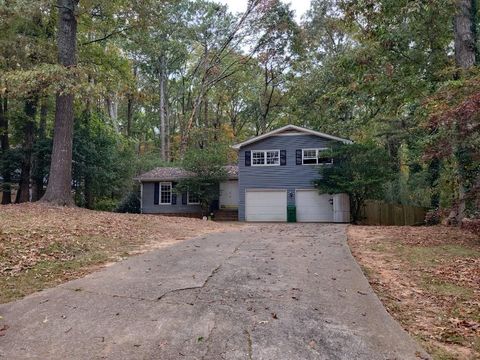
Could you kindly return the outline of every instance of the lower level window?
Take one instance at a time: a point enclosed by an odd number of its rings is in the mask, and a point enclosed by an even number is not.
[[[199,196],[198,195],[194,193],[188,192],[187,195],[188,204],[193,205],[199,204],[200,202]]]
[[[161,183],[160,186],[160,204],[171,204],[172,196],[172,184],[170,183]]]

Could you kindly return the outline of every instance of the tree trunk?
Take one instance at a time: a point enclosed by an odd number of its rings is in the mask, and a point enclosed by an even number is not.
[[[428,166],[429,181],[429,185],[431,190],[430,209],[437,209],[440,204],[440,193],[438,187],[438,182],[440,178],[440,168],[441,164],[439,158],[433,158],[430,162]]]
[[[85,203],[85,207],[88,209],[92,209],[94,205],[94,198],[92,188],[92,180],[90,174],[86,173],[84,179],[84,189]]]
[[[159,95],[160,101],[159,105],[160,117],[160,130],[161,152],[161,159],[166,162],[167,158],[167,154],[166,133],[166,127],[165,104],[165,81],[166,83],[165,74],[165,58],[163,54],[159,58],[159,69],[158,73],[159,79]]]
[[[71,189],[72,177],[72,149],[74,117],[74,94],[57,94],[52,155],[48,184],[45,195],[43,196],[42,201],[52,203],[59,205],[70,206],[74,205]],[[77,30],[76,9],[78,4],[78,0],[57,0],[59,16],[58,23],[58,53],[59,63],[67,67],[72,67],[76,65],[76,38]]]
[[[198,110],[201,106],[201,102],[202,96],[198,96],[195,100],[194,104],[193,105],[192,112],[187,123],[185,128],[181,136],[180,149],[180,156],[182,159],[187,150],[188,146],[189,137],[191,128],[193,127],[194,122],[197,117]]]
[[[33,160],[32,179],[32,202],[37,201],[42,197],[44,192],[43,189],[45,174],[44,170],[45,166],[45,159],[42,152],[39,152],[38,149]],[[48,109],[47,103],[47,99],[45,98],[41,101],[40,110],[40,121],[37,136],[37,142],[43,146],[46,139],[46,125]]]
[[[203,100],[204,110],[204,125],[207,129],[210,128],[209,121],[209,104],[207,95],[206,93]]]
[[[83,185],[84,185],[83,189],[84,201],[85,201],[84,206],[88,209],[93,209],[95,200],[93,189],[93,183],[91,174],[88,170],[83,173]],[[90,134],[91,110],[89,107],[86,107],[84,117],[83,116],[84,121],[84,125],[88,130],[88,134]]]
[[[457,5],[457,12],[454,18],[454,33],[455,57],[456,65],[462,69],[467,70],[475,66],[476,62],[477,48],[476,44],[477,40],[476,27],[476,0],[458,0]],[[457,148],[455,153],[458,169],[459,196],[458,207],[450,215],[450,221],[460,224],[466,213],[466,199],[468,191],[466,187],[468,180],[466,177],[466,170],[471,160],[468,154],[468,150],[463,147],[461,138],[457,138]]]
[[[463,69],[468,69],[472,67],[476,64],[476,39],[475,20],[476,16],[475,11],[476,11],[475,0],[458,0],[457,5],[457,12],[454,19],[455,47],[455,58],[457,66]]]
[[[166,161],[169,162],[171,161],[171,141],[170,139],[171,129],[170,112],[168,100],[168,94],[165,90],[165,99],[166,99],[165,103],[165,107],[166,127]]]
[[[221,127],[221,114],[222,110],[221,109],[220,98],[217,102],[216,106],[215,115],[213,126],[214,130],[213,140],[216,141],[218,140],[219,134],[218,134]]]
[[[108,115],[111,121],[111,125],[115,130],[118,134],[120,132],[119,128],[118,119],[118,101],[117,96],[115,93],[111,93],[105,100]]]
[[[132,91],[128,93],[127,112],[127,120],[126,133],[127,137],[131,137],[131,132],[133,116],[134,104],[134,98],[133,91]],[[137,74],[137,68],[134,64],[133,69],[133,76],[135,80],[135,84],[136,84]]]
[[[16,198],[16,203],[30,202],[30,184],[33,146],[34,140],[34,135],[36,111],[38,99],[26,99],[24,110],[26,117],[26,121],[24,125],[23,134],[24,137],[23,142],[23,153],[21,165],[21,172],[18,192]]]
[[[9,150],[10,150],[9,143],[8,113],[8,101],[7,97],[0,97],[0,145],[2,152],[3,156],[8,156]],[[2,170],[3,183],[2,190],[2,204],[6,205],[11,203],[11,171],[6,160],[4,166]]]
[[[130,137],[131,135],[131,128],[133,113],[133,98],[130,94],[128,97],[127,104],[127,120],[126,133],[127,137]]]

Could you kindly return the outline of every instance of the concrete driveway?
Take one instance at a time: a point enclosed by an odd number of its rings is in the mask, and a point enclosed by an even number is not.
[[[276,359],[369,359],[415,359],[428,357],[386,312],[351,255],[347,245],[344,225],[298,224],[261,224],[243,227],[238,231],[213,234],[134,257],[83,278],[27,297],[21,301],[0,305],[0,329],[5,323],[9,327],[0,338],[0,359]]]

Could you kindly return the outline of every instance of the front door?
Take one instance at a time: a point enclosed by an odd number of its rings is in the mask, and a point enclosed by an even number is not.
[[[220,208],[231,208],[235,209],[238,208],[239,197],[238,180],[230,180],[220,183]]]

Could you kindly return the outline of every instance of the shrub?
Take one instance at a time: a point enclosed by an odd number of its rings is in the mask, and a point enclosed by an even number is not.
[[[177,185],[177,190],[183,192],[191,192],[197,196],[201,205],[204,214],[208,212],[213,202],[219,195],[219,183],[227,178],[227,174],[224,167],[227,163],[227,151],[218,144],[214,146],[201,149],[190,149],[185,155],[182,166],[186,170],[192,172],[194,176],[181,180]]]
[[[118,202],[119,201],[111,198],[101,198],[96,201],[93,207],[93,210],[104,211],[113,212],[116,207],[117,207]]]
[[[434,209],[436,210],[432,210],[428,211],[425,217],[425,224],[429,226],[437,225],[440,224],[440,223],[442,219],[442,215],[439,209]]]
[[[122,199],[118,205],[115,210],[115,212],[124,213],[140,213],[141,211],[140,206],[141,208],[140,199],[140,194],[138,190],[137,190],[129,192],[123,199]]]

